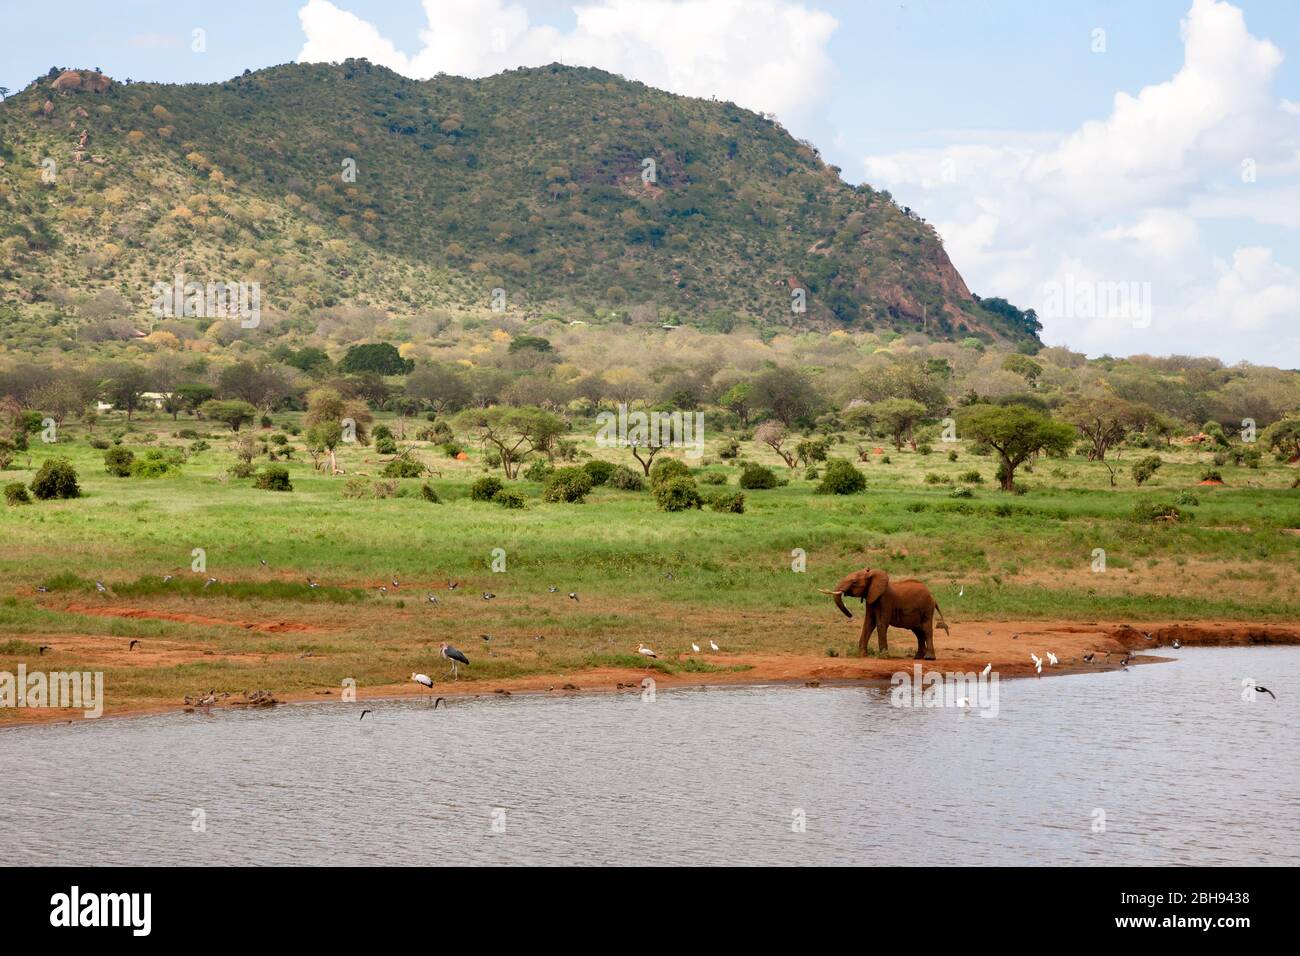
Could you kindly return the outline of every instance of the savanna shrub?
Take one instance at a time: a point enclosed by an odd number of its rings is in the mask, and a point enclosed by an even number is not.
[[[672,512],[701,508],[703,503],[694,479],[687,475],[679,476],[661,482],[652,489],[658,506],[661,510]]]
[[[6,502],[9,505],[14,506],[26,504],[30,504],[32,500],[25,485],[20,482],[14,482],[6,485],[4,491]]]
[[[725,472],[706,471],[700,476],[699,480],[702,484],[711,485],[724,485],[729,481]]]
[[[30,484],[32,494],[37,498],[42,500],[75,498],[81,495],[76,472],[71,462],[66,458],[52,458],[45,461]]]
[[[386,464],[380,474],[386,478],[419,478],[424,472],[424,466],[419,462],[409,457],[403,456],[394,459]]]
[[[1138,486],[1142,485],[1154,475],[1155,471],[1161,467],[1163,463],[1162,459],[1156,455],[1142,457],[1130,467],[1130,471],[1133,479]]]
[[[745,495],[740,491],[729,493],[723,493],[712,496],[709,501],[709,507],[714,511],[718,512],[743,514],[745,509]]]
[[[582,467],[571,467],[557,468],[547,480],[543,494],[544,501],[551,502],[581,503],[593,488],[592,478]]]
[[[471,487],[470,496],[473,501],[491,501],[503,488],[502,482],[494,476],[483,476],[476,480]]]
[[[111,443],[107,440],[102,438],[92,437],[89,441],[90,447],[100,450],[111,448]]]
[[[270,465],[257,475],[254,484],[256,488],[264,490],[291,492],[293,489],[288,470],[282,466]]]
[[[762,465],[752,462],[745,465],[739,481],[740,488],[750,490],[769,489],[777,486],[777,479],[775,473],[770,469]]]
[[[983,483],[983,478],[979,471],[975,470],[970,470],[963,473],[959,476],[959,480],[964,483],[975,484]]]
[[[972,489],[968,487],[956,487],[949,493],[949,497],[954,498],[964,498],[968,499],[974,497],[974,494]]]
[[[528,468],[524,470],[522,474],[523,478],[530,481],[545,482],[553,472],[554,468],[547,462],[543,459],[536,459],[529,464]]]
[[[496,496],[495,501],[504,508],[511,509],[521,509],[525,507],[525,500],[523,495],[517,491],[509,490],[503,490]]]
[[[138,478],[158,478],[167,476],[180,471],[180,463],[179,456],[160,450],[149,450],[139,459],[134,462],[131,467],[131,476]]]
[[[593,486],[605,485],[614,471],[616,467],[613,463],[598,459],[593,459],[583,463],[582,468],[592,480]]]
[[[1179,521],[1183,516],[1183,512],[1176,506],[1170,503],[1139,502],[1134,507],[1132,515],[1135,521],[1144,522],[1162,520]]]
[[[631,491],[642,491],[645,487],[644,477],[626,466],[617,466],[607,479],[607,485],[618,490]]]
[[[378,454],[391,455],[397,453],[398,447],[396,442],[391,435],[386,436],[375,436],[375,450]]]
[[[852,463],[844,459],[835,458],[828,462],[824,476],[815,491],[819,494],[833,494],[842,495],[858,493],[866,488],[866,477]]]
[[[656,489],[660,485],[675,478],[684,477],[690,477],[689,468],[680,460],[672,458],[661,458],[652,465],[649,476],[651,488]]]
[[[436,491],[428,482],[424,482],[420,489],[420,496],[424,501],[432,503],[441,503],[441,500]]]
[[[135,456],[132,451],[122,446],[112,446],[106,452],[104,458],[106,472],[111,476],[120,477],[130,477]]]

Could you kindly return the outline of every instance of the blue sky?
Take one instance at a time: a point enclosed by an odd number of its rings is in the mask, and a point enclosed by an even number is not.
[[[551,59],[599,65],[677,92],[728,98],[777,115],[794,134],[811,139],[850,181],[881,185],[936,225],[972,290],[1041,308],[1045,289],[1069,283],[1147,283],[1154,308],[1147,324],[1105,315],[1045,315],[1046,338],[1094,353],[1176,350],[1300,366],[1300,106],[1300,19],[1295,2],[1169,0],[1134,2],[861,2],[773,0],[583,0],[584,14],[560,0],[328,0],[201,2],[197,0],[99,1],[47,5],[6,3],[0,40],[0,85],[16,90],[52,66],[99,66],[115,78],[202,83],[287,61],[367,55],[417,77],[439,71],[477,75]],[[1115,107],[1117,93],[1134,98],[1129,116]],[[191,50],[194,29],[204,30],[205,51]],[[1240,168],[1253,162],[1256,177],[1246,182]]]

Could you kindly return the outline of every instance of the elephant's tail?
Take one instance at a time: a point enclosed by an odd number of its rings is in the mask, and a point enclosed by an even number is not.
[[[950,637],[950,631],[945,619],[940,608],[936,602],[935,608],[936,612],[939,616],[940,621],[940,625]]]

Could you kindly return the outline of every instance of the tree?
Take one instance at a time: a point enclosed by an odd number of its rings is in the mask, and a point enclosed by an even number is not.
[[[249,403],[241,400],[210,400],[205,402],[199,407],[198,411],[204,418],[225,423],[233,432],[238,432],[241,426],[253,422],[257,414],[256,408]]]
[[[146,370],[138,365],[123,362],[110,365],[101,381],[100,390],[105,399],[114,405],[127,411],[128,422],[137,408],[141,397],[148,388],[148,376]]]
[[[318,454],[328,454],[330,473],[334,475],[342,473],[337,464],[336,450],[339,443],[345,441],[365,444],[368,440],[367,427],[373,420],[373,415],[367,405],[359,399],[346,397],[335,388],[321,387],[308,394],[308,409],[304,419],[308,432],[309,449],[316,460]]]
[[[751,407],[763,409],[787,428],[793,427],[797,422],[810,416],[818,403],[818,396],[807,376],[794,369],[778,367],[764,371],[754,378],[750,394]]]
[[[507,479],[516,478],[524,460],[534,452],[550,452],[555,438],[567,431],[566,423],[556,415],[534,407],[493,406],[485,409],[473,409],[462,412],[458,419],[458,430],[462,428],[475,434],[484,447],[493,447],[500,457],[502,468]]]
[[[734,384],[723,393],[719,400],[721,406],[736,414],[742,426],[748,426],[749,420],[751,395],[753,387],[752,382],[742,381]]]
[[[1013,353],[1005,357],[1002,363],[1003,369],[1014,374],[1021,376],[1031,383],[1035,382],[1043,372],[1042,366],[1027,356],[1019,353]]]
[[[397,348],[389,343],[374,343],[350,347],[339,364],[339,370],[348,374],[367,372],[374,372],[380,375],[394,375],[407,374],[413,370],[414,362],[402,358]]]
[[[902,450],[904,441],[909,442],[915,449],[914,430],[926,413],[926,407],[920,402],[912,399],[900,398],[891,398],[876,403],[870,407],[870,416],[892,440],[897,450]]]
[[[767,445],[792,469],[796,466],[797,458],[795,453],[782,447],[789,436],[785,428],[779,421],[770,420],[761,424],[755,429],[754,440]]]
[[[1061,411],[1062,419],[1074,425],[1092,445],[1087,458],[1094,461],[1104,461],[1107,450],[1124,440],[1130,432],[1141,429],[1154,417],[1154,412],[1146,406],[1111,395],[1090,398],[1079,398],[1066,405]]]
[[[1043,452],[1062,453],[1069,449],[1076,436],[1073,428],[1067,423],[1054,421],[1044,415],[1018,405],[998,406],[980,404],[965,408],[959,414],[959,427],[965,435],[992,447],[999,453],[1001,465],[998,472],[1001,489],[1005,491],[1014,490],[1014,471],[1032,455]]]
[[[164,398],[164,408],[176,418],[180,410],[187,410],[193,413],[214,396],[214,391],[209,385],[198,383],[188,383],[179,385]]]
[[[454,366],[437,364],[419,367],[407,377],[405,388],[409,397],[430,406],[439,414],[463,408],[473,401],[473,393],[464,376]]]
[[[1288,417],[1274,423],[1264,430],[1260,437],[1265,446],[1278,452],[1289,460],[1300,458],[1300,417]]]
[[[267,365],[259,366],[249,362],[238,362],[222,370],[218,378],[218,391],[223,398],[243,400],[265,414],[291,393],[292,389],[287,377],[280,368]]]

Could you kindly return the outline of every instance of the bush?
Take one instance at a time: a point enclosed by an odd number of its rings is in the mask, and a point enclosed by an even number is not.
[[[711,510],[718,512],[743,514],[745,509],[745,495],[741,492],[737,492],[717,494],[710,498],[709,503]]]
[[[593,459],[584,463],[582,468],[592,480],[593,486],[605,485],[616,468],[614,464],[603,460]]]
[[[441,449],[448,457],[455,458],[464,450],[462,445],[454,441],[448,441],[442,444]]]
[[[775,474],[771,469],[756,463],[751,462],[746,464],[742,472],[739,482],[740,488],[750,490],[769,489],[777,486],[777,479]]]
[[[829,461],[824,476],[815,490],[817,494],[834,494],[841,495],[857,493],[863,491],[867,485],[865,475],[845,459],[836,458]]]
[[[643,477],[627,466],[617,466],[606,481],[608,486],[617,490],[632,491],[642,491],[645,487],[645,482]]]
[[[740,444],[734,439],[728,439],[719,450],[719,457],[725,460],[732,460],[738,457],[740,450]]]
[[[1132,465],[1130,469],[1132,477],[1136,484],[1140,486],[1153,476],[1163,463],[1161,458],[1155,454],[1140,459]]]
[[[1197,506],[1200,504],[1198,496],[1191,492],[1184,490],[1179,493],[1174,500],[1176,504],[1184,507]]]
[[[106,472],[110,475],[116,477],[130,477],[135,455],[131,450],[121,446],[112,446],[106,452],[104,458]]]
[[[26,504],[30,504],[32,500],[25,485],[20,482],[14,482],[6,485],[4,493],[7,504],[13,506]]]
[[[892,460],[891,456],[887,454],[882,456],[880,463],[883,464],[891,464]]]
[[[1217,469],[1207,469],[1201,473],[1201,481],[1207,481],[1222,482],[1222,475]]]
[[[432,503],[441,503],[441,500],[435,489],[427,482],[422,484],[419,492],[420,496],[424,501]]]
[[[993,447],[983,442],[974,442],[969,447],[970,453],[981,456],[987,456],[993,454]]]
[[[342,488],[342,494],[345,498],[356,499],[370,499],[391,498],[396,495],[398,486],[396,481],[378,481],[372,482],[364,477],[355,477],[347,480]]]
[[[525,500],[522,494],[516,491],[510,490],[503,490],[496,496],[495,501],[504,508],[511,509],[521,509],[525,507]]]
[[[972,489],[968,487],[955,487],[949,494],[950,498],[966,499],[973,498],[974,494]]]
[[[954,450],[948,452],[947,458],[949,462],[956,462],[958,459],[958,453]]]
[[[386,424],[377,424],[372,431],[372,436],[377,440],[383,438],[391,439],[394,437],[391,428]]]
[[[389,478],[417,478],[424,474],[425,468],[421,463],[407,456],[403,456],[394,459],[386,464],[381,473],[382,477]]]
[[[100,438],[92,437],[89,441],[90,446],[98,450],[104,450],[112,447],[110,442],[108,440]]]
[[[396,454],[398,450],[397,444],[390,434],[386,436],[375,436],[375,449],[376,453],[386,455]]]
[[[146,452],[143,458],[135,461],[131,468],[132,477],[149,479],[164,477],[180,470],[180,458],[178,454],[157,450],[151,450]]]
[[[256,468],[250,462],[238,461],[228,471],[229,475],[236,478],[244,479],[253,477],[256,472]]]
[[[652,488],[659,508],[664,511],[675,512],[702,507],[703,502],[695,482],[689,475],[681,475],[664,480]]]
[[[1133,508],[1133,519],[1140,522],[1150,522],[1158,520],[1177,521],[1181,520],[1183,514],[1177,506],[1169,503],[1156,503],[1140,502]]]
[[[189,447],[189,454],[193,455],[207,450],[211,447],[209,443],[201,438],[192,442]]]
[[[491,501],[503,488],[502,482],[494,476],[485,476],[476,480],[471,487],[470,496],[473,501]]]
[[[963,473],[959,476],[959,480],[964,483],[973,484],[980,484],[984,482],[981,473],[976,470],[970,470]]]
[[[949,483],[951,481],[944,476],[936,473],[927,473],[924,477],[924,483],[929,485]]]
[[[688,467],[678,459],[670,458],[661,458],[652,465],[649,476],[651,488],[656,489],[662,484],[670,480],[681,477],[690,477],[690,472]]]
[[[76,472],[68,458],[52,458],[45,461],[30,484],[32,494],[37,498],[42,500],[75,498],[81,495]]]
[[[547,480],[543,494],[544,501],[552,502],[581,503],[593,488],[592,477],[582,467],[564,467],[554,471]]]
[[[290,479],[288,470],[282,466],[269,465],[257,476],[253,486],[261,490],[291,492],[293,488]]]
[[[1229,459],[1228,453],[1224,451],[1217,451],[1213,456],[1213,463],[1217,466],[1223,467]]]
[[[699,479],[701,483],[708,485],[725,485],[728,481],[727,475],[723,472],[707,471],[702,474]]]
[[[917,451],[919,454],[927,456],[933,453],[933,447],[927,443],[922,443],[917,446]]]
[[[523,473],[525,479],[531,481],[542,482],[546,482],[555,469],[543,459],[538,459],[533,461]]]
[[[1245,451],[1242,456],[1243,462],[1246,467],[1253,469],[1259,468],[1262,460],[1262,454],[1259,448],[1250,448]]]

